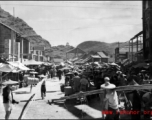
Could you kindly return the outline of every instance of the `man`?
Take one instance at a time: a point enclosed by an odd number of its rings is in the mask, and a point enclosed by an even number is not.
[[[41,86],[41,96],[43,100],[46,95],[46,87],[45,82],[44,80]]]
[[[107,114],[105,119],[110,120],[119,120],[119,115],[120,117],[119,113],[119,109],[118,107],[119,105],[117,92],[114,90],[112,89],[116,87],[115,85],[110,83],[110,79],[109,77],[105,77],[104,79],[105,83],[101,85],[101,89],[105,89],[105,92],[103,96],[101,97],[104,97],[103,102],[103,106],[102,110],[105,110],[112,111],[113,114]]]
[[[10,118],[9,117],[11,113],[12,109],[13,95],[11,89],[11,85],[7,85],[4,89],[3,87],[3,104],[5,109],[6,115],[5,113],[5,118],[6,120]]]
[[[87,89],[89,85],[89,84],[88,80],[87,80],[85,75],[82,75],[82,79],[80,81],[80,91],[87,91]]]
[[[79,78],[78,73],[74,73],[75,77],[74,75],[73,81],[73,85],[74,91],[75,93],[79,92],[80,88],[80,76]]]

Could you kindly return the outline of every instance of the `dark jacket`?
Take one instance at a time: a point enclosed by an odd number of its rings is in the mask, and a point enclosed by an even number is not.
[[[8,103],[9,101],[9,97],[10,91],[12,95],[12,101],[13,99],[13,95],[11,91],[9,88],[8,87],[8,86],[4,88],[3,91],[3,103]]]
[[[43,83],[41,86],[41,91],[46,91],[46,87]]]

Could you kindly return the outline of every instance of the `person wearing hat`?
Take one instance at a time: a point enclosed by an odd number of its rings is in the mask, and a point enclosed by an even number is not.
[[[87,91],[87,89],[89,85],[89,84],[88,80],[87,80],[85,75],[82,75],[82,79],[80,81],[80,91]]]
[[[80,88],[80,76],[79,78],[78,73],[75,72],[74,75],[75,75],[73,79],[73,88],[75,93],[79,92]]]
[[[101,85],[101,89],[105,89],[104,95],[103,104],[104,105],[102,109],[103,111],[105,110],[112,111],[113,114],[107,114],[105,118],[105,119],[110,120],[110,119],[119,120],[119,115],[120,117],[119,112],[119,107],[118,107],[119,105],[117,92],[113,89],[117,87],[115,85],[110,83],[110,79],[109,77],[105,77],[104,79],[105,83]]]

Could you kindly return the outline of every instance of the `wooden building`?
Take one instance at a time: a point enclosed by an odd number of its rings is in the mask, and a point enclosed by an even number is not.
[[[10,61],[23,61],[24,57],[25,54],[29,54],[29,50],[30,42],[24,38],[22,37],[21,36],[19,32],[10,26],[7,25],[1,22],[0,23],[0,57],[3,57],[9,60]]]

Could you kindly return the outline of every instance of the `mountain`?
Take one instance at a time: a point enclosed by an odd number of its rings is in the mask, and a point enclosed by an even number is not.
[[[3,23],[19,32],[21,34],[22,38],[23,36],[27,38],[26,39],[30,41],[31,43],[31,45],[32,47],[37,46],[44,46],[47,48],[45,49],[49,49],[51,48],[51,44],[46,40],[44,39],[34,31],[32,27],[31,27],[23,20],[18,17],[15,17],[10,14],[11,13],[4,11],[0,6],[0,22]]]
[[[81,43],[76,47],[78,47],[86,52],[95,51],[95,52],[104,51],[108,53],[109,55],[113,55],[115,52],[115,48],[118,47],[118,43],[114,42],[116,43],[108,43],[97,41],[86,41]],[[129,43],[123,42],[125,43],[121,42],[123,43],[119,43],[120,47],[125,46]]]
[[[59,45],[57,46],[52,46],[51,49],[52,50],[51,57],[56,58],[61,58],[65,60],[66,58],[66,52],[71,50],[75,48],[73,46],[69,46]],[[72,53],[71,55],[69,54],[68,53],[68,57],[71,57],[69,58],[73,57]]]

